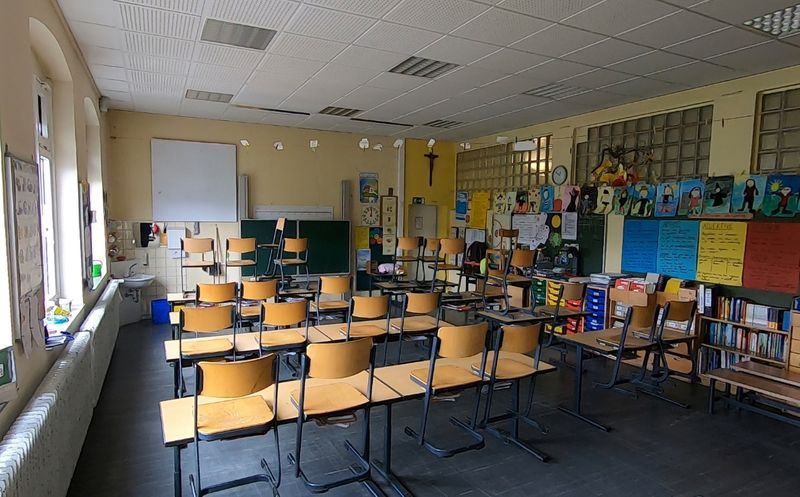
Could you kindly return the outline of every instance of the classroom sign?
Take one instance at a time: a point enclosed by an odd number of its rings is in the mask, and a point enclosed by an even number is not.
[[[700,226],[697,263],[697,280],[713,283],[736,286],[742,286],[743,263],[744,259],[747,230],[747,224],[743,222],[731,222],[701,221]]]
[[[699,232],[699,221],[660,221],[659,226],[657,261],[657,272],[672,277],[691,280],[696,279],[697,263],[697,252]]]

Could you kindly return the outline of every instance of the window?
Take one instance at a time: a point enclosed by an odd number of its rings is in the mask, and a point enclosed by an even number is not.
[[[536,145],[536,149],[532,151],[517,152],[513,151],[513,143],[506,144],[462,152],[457,155],[457,178],[456,183],[458,191],[506,191],[525,190],[529,187],[547,183],[552,165],[552,147],[550,135],[532,139]]]
[[[52,92],[49,85],[36,79],[34,83],[36,139],[38,162],[40,166],[40,176],[42,237],[44,284],[45,300],[50,301],[55,299],[58,293],[58,286],[56,272],[56,253],[55,224],[54,220],[55,210],[53,167],[52,112]]]
[[[758,109],[756,123],[755,150],[752,169],[754,173],[795,173],[800,172],[800,87],[785,90],[761,94],[758,103]]]
[[[591,182],[591,172],[600,164],[602,151],[608,147],[639,151],[640,158],[650,155],[651,159],[647,167],[639,170],[639,177],[651,181],[676,180],[684,178],[707,177],[713,116],[713,106],[707,105],[588,128],[588,141],[576,144],[575,155],[575,173],[577,184]],[[634,152],[624,155],[629,163],[634,159]]]

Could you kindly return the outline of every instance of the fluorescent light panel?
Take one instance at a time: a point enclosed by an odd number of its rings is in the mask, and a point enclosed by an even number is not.
[[[275,35],[276,31],[262,28],[212,19],[207,19],[202,32],[201,40],[211,42],[252,49],[263,50],[267,47]]]
[[[411,56],[388,71],[394,73],[427,78],[435,78],[448,72],[458,67],[458,64]]]
[[[438,119],[440,120],[434,120],[424,124],[426,126],[448,129],[465,124],[462,122],[448,120],[444,120]]]
[[[588,90],[581,88],[569,86],[557,83],[553,83],[530,89],[522,94],[533,96],[554,99],[561,99],[573,96],[586,92]]]
[[[351,117],[356,115],[363,111],[361,110],[346,108],[330,106],[323,109],[318,113],[322,114],[331,115],[339,117]]]
[[[800,33],[800,3],[795,5],[759,16],[744,22],[745,26],[774,36],[781,37],[789,36]]]
[[[189,99],[205,101],[225,103],[229,103],[233,96],[232,94],[221,93],[190,89],[186,89],[185,98]]]

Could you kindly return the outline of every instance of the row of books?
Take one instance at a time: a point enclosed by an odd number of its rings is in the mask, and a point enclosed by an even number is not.
[[[791,314],[788,309],[755,303],[747,299],[735,297],[727,297],[716,294],[714,286],[701,286],[702,304],[699,309],[702,314],[710,317],[768,328],[777,330],[788,331],[790,327]]]
[[[701,349],[701,362],[704,366],[703,372],[714,369],[723,368],[728,368],[734,364],[749,359],[749,357],[744,355],[732,352],[727,352],[711,349]]]
[[[709,344],[736,349],[746,354],[783,361],[786,336],[774,333],[754,331],[730,324],[718,323],[709,323],[707,339]]]

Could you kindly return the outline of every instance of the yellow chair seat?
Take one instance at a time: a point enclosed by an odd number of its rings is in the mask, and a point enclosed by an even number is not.
[[[462,265],[448,264],[440,264],[439,263],[438,268],[433,264],[429,264],[428,268],[432,269],[437,268],[435,269],[442,270],[457,270],[462,269]]]
[[[319,306],[319,311],[342,310],[347,310],[349,307],[349,302],[341,300],[333,300],[331,301],[320,301],[318,306],[316,302],[311,302],[310,307],[311,311],[316,311]]]
[[[274,419],[274,414],[264,398],[259,396],[246,397],[198,405],[198,432],[203,435],[210,436],[246,429],[251,429],[267,425]]]
[[[434,322],[426,322],[421,320],[419,321],[407,321],[404,323],[403,332],[407,334],[435,332],[438,329]],[[401,323],[400,319],[394,319],[391,323],[392,328],[396,330],[400,330]]]
[[[439,389],[444,389],[462,386],[469,386],[480,382],[481,380],[477,375],[461,367],[450,365],[439,365],[435,367],[432,386],[434,390]],[[422,386],[426,386],[429,372],[429,368],[422,368],[411,371],[411,379]]]
[[[261,344],[264,347],[282,347],[295,345],[299,346],[305,344],[305,338],[301,335],[294,331],[283,330],[285,331],[266,331],[262,333]]]
[[[302,259],[298,258],[289,258],[285,259],[279,259],[276,261],[278,264],[285,265],[299,265],[306,264],[306,261]]]
[[[352,385],[345,383],[331,383],[333,384],[306,387],[304,398],[304,411],[306,416],[314,416],[345,411],[358,409],[368,404],[370,400]],[[295,407],[299,409],[299,402],[300,390],[293,390],[290,395],[292,401]]]
[[[506,380],[522,378],[532,375],[536,370],[530,365],[524,364],[515,360],[503,358],[501,357],[497,365],[496,378],[502,380]],[[488,378],[491,375],[493,364],[492,358],[486,360],[485,374]],[[472,371],[476,374],[480,374],[480,361],[471,365]]]
[[[233,267],[238,267],[251,266],[256,264],[257,263],[253,260],[244,259],[242,260],[231,260],[227,261],[227,265]]]
[[[240,315],[243,317],[256,317],[260,316],[261,305],[256,306],[244,306],[241,308]]]
[[[387,334],[385,326],[371,325],[351,325],[350,332],[350,337],[352,338],[375,337]],[[345,326],[340,329],[341,334],[347,336],[347,327]]]
[[[194,356],[201,356],[213,354],[223,354],[232,352],[234,348],[231,340],[224,338],[218,338],[220,339],[199,340],[182,342],[181,347],[181,352],[183,356],[193,357]]]
[[[214,262],[206,260],[185,260],[181,263],[183,267],[192,267],[196,268],[201,267],[210,267],[214,266]]]

